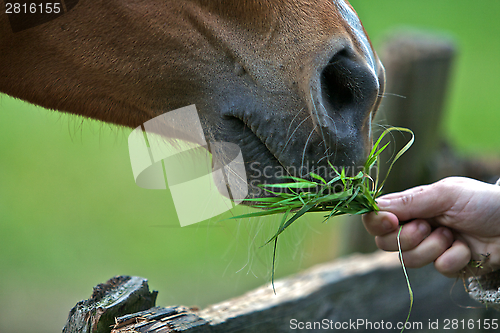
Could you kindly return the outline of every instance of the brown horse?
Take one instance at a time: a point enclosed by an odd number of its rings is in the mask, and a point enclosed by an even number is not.
[[[357,166],[365,156],[371,142],[371,121],[379,104],[384,82],[384,71],[357,16],[351,6],[345,0],[123,0],[66,0],[61,3],[60,14],[47,14],[47,8],[40,5],[32,12],[22,13],[30,8],[7,8],[0,13],[0,91],[44,107],[134,128],[165,112],[193,104],[197,107],[206,136],[209,140],[235,143],[241,148],[250,180],[276,182],[276,176],[287,172],[302,175],[329,162],[337,166]]]

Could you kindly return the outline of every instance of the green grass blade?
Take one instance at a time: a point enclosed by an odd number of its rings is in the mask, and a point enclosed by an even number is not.
[[[275,239],[287,228],[295,221],[300,217],[306,213],[308,211],[315,205],[312,204],[306,204],[288,220],[284,223],[281,224],[274,236],[267,241],[264,245],[268,244],[269,243]]]
[[[389,141],[388,143],[383,146],[383,147],[379,149],[369,156],[364,166],[365,171],[368,172],[374,165],[377,161],[379,157],[379,156],[387,147],[390,143]]]
[[[364,174],[361,170],[357,175],[350,177],[345,176],[347,177],[345,177],[347,181],[348,180],[352,182],[353,181],[359,180],[363,178]]]
[[[272,288],[275,295],[276,295],[275,285],[274,284],[275,266],[276,258],[277,244],[278,238],[276,237],[274,241],[273,255],[272,258],[272,269],[271,276]]]
[[[346,184],[346,179],[345,172],[345,168],[342,168],[341,171],[340,175],[340,179],[342,182],[345,188]]]
[[[310,172],[310,175],[311,177],[316,179],[320,181],[324,184],[327,184],[326,180],[322,177],[312,172]]]
[[[298,189],[316,187],[318,186],[318,184],[314,182],[296,182],[294,183],[283,183],[271,184],[267,184],[263,185],[263,187],[270,188],[281,188]]]
[[[365,187],[363,188],[364,194],[363,198],[367,200],[369,204],[369,206],[373,209],[371,210],[377,211],[379,210],[378,206],[374,198],[372,192],[371,194],[367,187]]]
[[[343,205],[348,206],[351,201],[353,201],[356,196],[357,196],[361,189],[359,188],[361,187],[357,187],[355,191],[345,203],[345,204]]]
[[[406,144],[403,148],[400,149],[400,150],[393,159],[384,178],[377,191],[377,197],[378,195],[382,189],[395,162],[413,145],[414,141],[414,134],[410,129],[399,127],[392,127],[387,130],[391,131],[396,130],[402,132],[406,132],[411,134],[411,138]]]
[[[281,197],[275,196],[277,197],[273,197],[255,198],[248,198],[243,200],[246,202],[261,202],[265,203],[270,202],[268,203],[280,202],[284,199]]]
[[[328,186],[340,180],[341,176],[340,178],[340,175],[339,175],[335,177],[326,184]]]
[[[278,208],[266,210],[250,213],[235,216],[228,218],[231,219],[237,219],[244,218],[259,217],[264,216],[277,214],[283,212],[284,212],[288,209],[285,207],[282,207]]]
[[[400,241],[400,236],[403,226],[400,226],[399,229],[397,237],[398,250],[401,263],[407,284],[410,300],[410,305],[408,314],[406,319],[405,324],[409,322],[409,320],[411,313],[414,300],[414,297],[412,289],[410,283],[409,279],[403,259]],[[404,325],[400,332],[402,333],[404,331],[405,327]]]
[[[303,205],[303,202],[302,202],[300,197],[298,196],[290,198],[287,199],[281,200],[280,201],[269,205],[270,209],[272,207],[279,206],[277,205],[284,207],[289,207],[293,209],[297,207],[293,207],[295,206],[299,206]]]
[[[327,195],[322,196],[324,197],[318,198],[318,203],[322,203],[335,202],[340,200],[344,200],[348,198],[352,195],[352,190],[350,190],[348,191],[339,193],[335,193]]]
[[[297,182],[309,182],[313,183],[312,182],[306,179],[293,176],[282,176],[278,178],[282,179],[286,179],[293,180]]]

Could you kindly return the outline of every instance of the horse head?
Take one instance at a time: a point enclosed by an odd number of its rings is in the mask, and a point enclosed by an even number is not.
[[[192,104],[196,105],[206,137],[211,141],[222,141],[237,144],[243,153],[249,183],[278,182],[281,175],[306,176],[311,170],[326,176],[327,165],[357,167],[364,159],[371,144],[371,122],[379,104],[384,85],[384,70],[353,8],[345,0],[211,0],[89,1],[79,0],[74,8],[52,20],[14,33],[11,18],[4,13],[0,14],[0,91],[42,106],[134,128],[163,113]]]

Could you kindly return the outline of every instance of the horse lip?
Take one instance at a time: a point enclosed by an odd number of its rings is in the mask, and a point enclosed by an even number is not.
[[[262,122],[266,120],[260,120],[258,124],[252,124],[247,121],[246,120],[239,117],[234,117],[240,120],[246,127],[250,129],[251,133],[255,136],[266,149],[274,159],[282,168],[286,170],[285,164],[280,159],[275,152],[275,148],[274,150],[272,146],[271,148],[268,142],[270,138],[269,133],[266,133],[266,136],[263,136],[263,131],[259,131],[259,129],[263,126]],[[261,133],[259,136],[259,132]]]

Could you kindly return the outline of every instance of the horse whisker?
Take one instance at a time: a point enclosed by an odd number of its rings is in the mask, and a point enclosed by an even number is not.
[[[304,146],[301,163],[300,172],[300,177],[302,177],[302,169],[304,165],[305,155],[307,146],[317,126],[316,124],[315,126],[311,131],[311,132],[306,141]]]

